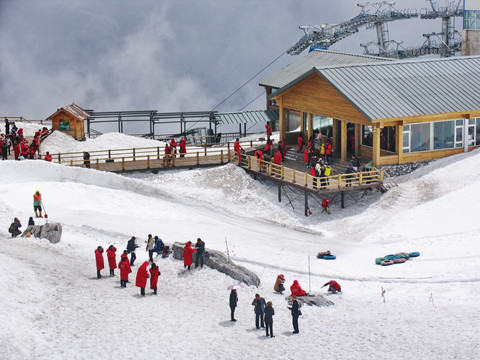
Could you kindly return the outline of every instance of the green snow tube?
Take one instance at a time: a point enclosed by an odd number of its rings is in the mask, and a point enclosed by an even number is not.
[[[378,257],[380,258],[376,258],[375,263],[378,265],[380,265],[382,261],[386,260],[386,258],[384,257]]]

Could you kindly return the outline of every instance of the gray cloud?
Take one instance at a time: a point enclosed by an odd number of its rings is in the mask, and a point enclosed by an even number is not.
[[[292,45],[302,36],[299,25],[342,22],[360,13],[355,1],[343,0],[290,1],[284,0],[188,0],[166,1],[142,0],[137,1],[115,0],[19,0],[15,1],[3,0],[0,4],[0,105],[1,113],[7,116],[22,116],[32,119],[45,118],[61,106],[74,102],[84,107],[100,111],[113,110],[154,109],[165,111],[209,110]],[[418,45],[423,42],[422,33],[441,30],[440,21],[410,21],[389,24],[391,39],[403,40],[406,45]],[[295,56],[285,55],[219,109],[226,111],[234,111],[240,109],[262,91],[257,82],[294,60]],[[361,53],[360,43],[376,40],[374,30],[365,30],[335,45],[332,49]],[[397,8],[428,7],[429,3],[416,0],[397,1]],[[262,96],[248,108],[264,108],[264,100]]]

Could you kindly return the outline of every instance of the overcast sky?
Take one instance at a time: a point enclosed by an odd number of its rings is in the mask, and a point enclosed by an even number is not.
[[[153,109],[161,112],[210,110],[300,39],[304,33],[297,27],[301,25],[343,22],[355,16],[361,11],[356,0],[176,0],[0,0],[0,116],[22,116],[28,119],[43,119],[55,112],[57,108],[74,102],[87,109],[103,111]],[[410,46],[424,43],[423,33],[441,31],[441,20],[409,20],[389,24],[391,38]],[[238,111],[263,91],[259,82],[285,65],[296,60],[298,56],[285,55],[219,108],[223,111]],[[331,49],[359,53],[364,51],[358,44],[376,40],[376,31],[362,29],[359,33],[334,45]],[[428,8],[429,2],[422,0],[401,0],[396,2],[396,8]],[[264,109],[265,102],[263,95],[246,109]],[[457,25],[461,25],[461,19],[457,18]]]

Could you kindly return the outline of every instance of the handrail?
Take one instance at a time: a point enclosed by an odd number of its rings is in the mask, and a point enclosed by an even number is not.
[[[123,157],[130,157],[134,158],[148,155],[152,156],[161,157],[165,156],[165,147],[163,146],[150,147],[128,148],[118,149],[96,150],[88,151],[91,161],[98,159],[102,160],[109,159],[119,159]],[[195,146],[187,146],[185,156],[189,156],[190,152],[203,152],[205,156],[210,155],[217,155],[221,150],[226,151],[234,148],[232,143],[225,143],[224,145],[208,146],[208,144],[204,144]],[[83,161],[84,150],[79,152],[69,152],[52,154],[52,162],[63,163],[71,161],[77,162]],[[243,147],[252,148],[256,145],[262,144],[262,141],[255,141],[250,141],[239,142]],[[178,151],[177,156],[181,155]]]
[[[279,178],[284,181],[315,190],[336,190],[356,186],[361,186],[375,184],[379,184],[383,182],[384,171],[376,169],[348,174],[331,175],[326,177],[315,177],[305,172],[289,168],[282,165],[275,164],[264,160],[258,159],[254,156],[241,154],[233,159],[240,166],[274,177]]]

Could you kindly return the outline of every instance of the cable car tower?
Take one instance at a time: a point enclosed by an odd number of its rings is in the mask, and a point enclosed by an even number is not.
[[[432,10],[424,9],[420,15],[420,19],[433,19],[442,18],[442,32],[438,33],[423,34],[427,39],[420,47],[404,47],[401,42],[390,40],[388,26],[388,22],[419,17],[418,11],[414,9],[407,9],[399,10],[394,7],[395,3],[384,1],[375,3],[357,4],[361,9],[360,14],[350,20],[337,24],[308,25],[299,27],[306,34],[286,52],[292,55],[298,55],[307,48],[313,49],[318,48],[327,49],[332,45],[341,40],[358,32],[361,27],[368,29],[376,28],[377,42],[370,42],[361,45],[364,49],[365,54],[384,57],[401,58],[415,57],[430,54],[439,54],[443,57],[454,56],[456,52],[461,50],[461,36],[455,29],[455,16],[463,16],[462,0],[457,0],[444,7],[440,7],[431,0],[429,0]]]

